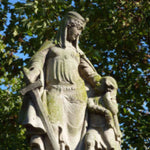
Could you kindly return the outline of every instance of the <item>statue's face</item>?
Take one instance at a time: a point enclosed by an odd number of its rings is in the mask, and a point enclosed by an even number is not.
[[[113,89],[112,91],[111,89],[111,97],[116,98],[117,93],[117,89]]]
[[[81,33],[83,29],[82,27],[78,25],[78,26],[73,24],[72,25],[68,27],[67,36],[67,40],[71,42],[75,41],[77,38]]]

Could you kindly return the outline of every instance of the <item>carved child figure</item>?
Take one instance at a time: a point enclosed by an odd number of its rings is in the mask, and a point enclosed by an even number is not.
[[[117,88],[118,88],[116,81],[111,77],[105,77],[101,79],[101,84],[106,90],[102,96],[100,97],[89,98],[88,105],[88,131],[86,134],[85,140],[85,144],[86,150],[105,150],[103,149],[112,150],[120,150],[121,135],[121,131],[120,131],[118,119],[117,115],[118,111],[118,105],[116,101]]]

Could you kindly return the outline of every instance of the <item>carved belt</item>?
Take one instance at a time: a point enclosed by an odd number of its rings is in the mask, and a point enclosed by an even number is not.
[[[48,90],[52,89],[56,89],[61,91],[64,90],[62,91],[66,90],[64,91],[75,90],[76,88],[76,86],[74,85],[66,85],[68,86],[64,85],[50,85],[46,86],[47,91]]]

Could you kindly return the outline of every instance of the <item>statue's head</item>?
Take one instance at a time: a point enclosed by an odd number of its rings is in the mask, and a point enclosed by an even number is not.
[[[111,94],[111,97],[116,98],[118,87],[116,80],[112,77],[110,76],[104,76],[106,77],[102,77],[101,81],[100,79],[101,86],[103,91],[101,92],[104,94],[108,92],[112,93]]]
[[[69,26],[73,25],[79,27],[81,27],[83,29],[85,27],[87,20],[86,18],[86,20],[78,13],[73,11],[69,11],[66,16],[67,17],[65,17],[67,22],[67,26],[71,27]]]
[[[66,45],[66,41],[68,41],[72,42],[75,47],[78,48],[78,43],[79,37],[86,24],[87,20],[84,19],[81,15],[76,12],[72,11],[69,11],[64,18],[62,22],[58,36],[57,41],[58,42],[60,47],[64,47],[65,49]]]
[[[109,76],[106,76],[104,77],[100,80],[101,84],[106,91],[105,92],[109,91],[116,92],[117,92],[118,86],[116,81],[113,77]]]
[[[71,42],[75,42],[78,38],[80,35],[82,31],[85,26],[86,22],[84,18],[79,14],[76,12],[71,11],[69,12],[68,12],[67,16],[66,20],[67,18],[67,40]]]

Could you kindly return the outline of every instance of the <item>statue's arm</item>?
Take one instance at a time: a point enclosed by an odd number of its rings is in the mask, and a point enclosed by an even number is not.
[[[89,98],[88,100],[88,104],[87,107],[88,105],[88,110],[92,112],[99,113],[103,115],[112,117],[112,115],[110,111],[106,108],[101,105],[97,105],[95,104],[93,99]]]
[[[93,113],[100,114],[104,116],[109,126],[110,124],[111,127],[114,126],[113,123],[113,117],[111,112],[109,112],[111,111],[101,105],[97,105],[95,104],[93,99],[88,99],[88,103],[87,108],[88,106],[88,111]]]
[[[44,64],[45,62],[46,56],[48,52],[49,49],[48,48],[41,51],[38,51],[31,59],[28,65],[26,66],[28,67],[24,67],[24,72],[28,78],[28,80],[32,83],[37,79],[43,69]]]
[[[99,86],[100,85],[100,81],[101,77],[96,71],[93,66],[90,62],[86,57],[85,54],[83,58],[82,56],[80,59],[79,71],[82,78],[86,81],[93,87]]]
[[[102,106],[101,105],[97,105],[95,104],[93,99],[89,98],[88,101],[88,106],[87,104],[88,109],[90,112],[99,113],[103,115],[104,115],[107,110],[108,109],[106,109]]]

